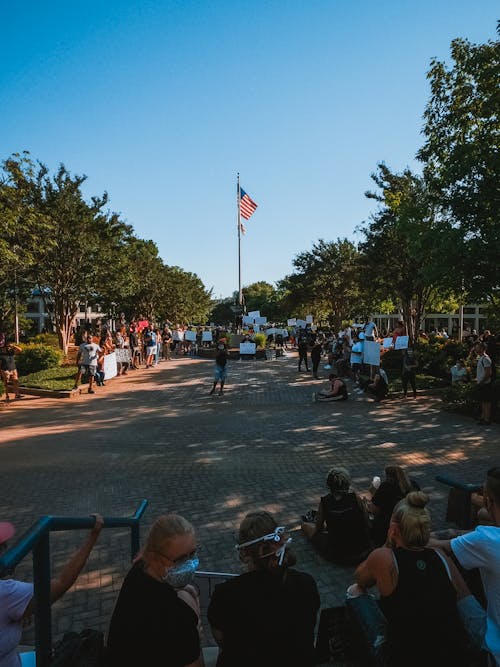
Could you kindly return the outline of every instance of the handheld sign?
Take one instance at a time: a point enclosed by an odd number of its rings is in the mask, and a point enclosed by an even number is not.
[[[394,349],[398,350],[407,349],[408,347],[409,341],[409,337],[407,336],[398,336],[395,341]]]
[[[240,354],[254,355],[256,350],[256,344],[252,342],[243,342],[241,343],[240,344]]]
[[[186,341],[195,342],[196,342],[196,332],[188,330],[186,332],[185,330],[184,338]]]
[[[364,345],[363,354],[363,362],[368,365],[375,366],[380,366],[380,343],[373,341],[365,341]]]
[[[383,347],[384,349],[388,349],[391,347],[392,347],[393,342],[391,341],[393,340],[392,337],[388,337],[383,339]]]
[[[213,339],[212,332],[210,331],[203,331],[202,334],[202,342],[211,342]]]

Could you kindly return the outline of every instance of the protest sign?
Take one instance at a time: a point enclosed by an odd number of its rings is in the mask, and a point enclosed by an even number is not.
[[[385,349],[389,349],[391,346],[392,348],[393,341],[392,337],[388,337],[383,339],[383,348]]]
[[[249,317],[255,318],[259,318],[260,316],[260,311],[258,310],[254,311],[250,311],[248,314]]]
[[[240,354],[245,354],[254,355],[256,350],[256,344],[252,342],[244,342],[240,343]]]
[[[186,341],[195,342],[196,342],[196,333],[197,332],[188,330],[186,331],[185,332],[184,338]]]
[[[211,342],[213,339],[212,332],[210,331],[203,331],[202,334],[202,342]]]
[[[397,350],[407,349],[408,348],[409,338],[408,336],[398,336],[395,341],[394,349]]]
[[[380,344],[375,341],[365,341],[364,345],[363,354],[363,363],[374,366],[380,366]]]

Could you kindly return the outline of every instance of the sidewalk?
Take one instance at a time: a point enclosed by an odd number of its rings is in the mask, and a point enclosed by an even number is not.
[[[327,470],[336,463],[348,467],[358,490],[365,491],[374,474],[382,476],[385,464],[401,463],[430,495],[434,529],[447,527],[444,519],[448,489],[435,481],[436,474],[445,474],[465,482],[482,482],[486,469],[499,461],[500,424],[481,428],[469,419],[442,411],[440,399],[429,397],[373,403],[369,398],[351,393],[350,401],[313,405],[310,395],[326,384],[328,373],[320,369],[323,380],[312,380],[312,373],[297,373],[295,352],[273,361],[231,361],[224,396],[208,395],[212,382],[213,360],[181,357],[110,381],[94,395],[83,394],[70,401],[28,396],[0,410],[1,486],[0,517],[15,522],[19,535],[43,514],[84,515],[96,511],[109,516],[130,515],[144,497],[151,501],[143,520],[142,537],[158,514],[176,510],[195,523],[201,548],[201,570],[240,573],[240,565],[234,548],[238,524],[248,511],[265,507],[291,530],[299,568],[310,572],[318,582],[323,607],[342,604],[347,585],[352,581],[353,568],[332,566],[316,554],[300,533],[300,516],[318,504],[320,495],[324,495]],[[54,640],[66,630],[87,627],[106,629],[117,593],[129,563],[128,531],[105,529],[85,571],[74,588],[53,609]],[[53,534],[51,544],[55,571],[83,536],[79,534]],[[18,577],[32,580],[29,561],[20,565]],[[22,641],[30,643],[31,631]]]

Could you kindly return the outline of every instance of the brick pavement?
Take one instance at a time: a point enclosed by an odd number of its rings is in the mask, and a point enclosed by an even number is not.
[[[198,528],[202,569],[238,573],[240,569],[234,548],[237,525],[246,512],[260,507],[270,510],[291,529],[299,567],[315,575],[324,607],[341,604],[354,569],[330,565],[312,550],[299,531],[300,514],[317,505],[328,469],[337,462],[349,467],[357,489],[365,490],[374,474],[382,475],[386,463],[402,463],[430,494],[434,528],[444,527],[447,489],[434,481],[439,472],[466,482],[481,482],[486,468],[499,462],[500,426],[480,427],[465,417],[442,412],[439,399],[421,396],[415,401],[392,400],[377,405],[362,395],[340,404],[312,404],[311,394],[326,382],[313,380],[311,373],[297,373],[294,353],[274,361],[231,361],[225,396],[208,396],[214,361],[182,358],[111,381],[94,396],[83,395],[72,401],[32,397],[0,409],[1,488],[0,517],[14,521],[22,533],[43,514],[82,515],[97,511],[109,516],[131,515],[143,497],[151,501],[143,521],[142,536],[158,513],[174,510],[186,515]],[[127,530],[105,530],[76,586],[53,609],[54,638],[69,628],[106,628],[116,595],[129,563],[129,543]],[[72,533],[51,536],[54,571],[83,536]],[[19,576],[31,578],[29,561],[19,567]],[[33,639],[28,631],[24,641]]]

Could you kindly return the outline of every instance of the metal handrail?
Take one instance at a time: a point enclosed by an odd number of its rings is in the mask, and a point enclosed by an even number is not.
[[[33,569],[35,608],[35,635],[36,667],[49,667],[52,653],[51,604],[50,595],[51,570],[50,565],[50,533],[54,532],[87,528],[91,529],[95,523],[95,517],[64,517],[47,515],[40,518],[23,536],[18,543],[3,554],[0,558],[0,577],[17,566],[29,552],[33,550]],[[140,520],[149,502],[143,499],[133,516],[127,517],[104,517],[104,528],[131,527],[131,561],[139,551],[140,543]]]
[[[471,493],[481,491],[482,487],[482,484],[464,483],[460,482],[443,475],[438,475],[435,477],[436,481],[437,481],[448,486],[462,490],[466,492]]]

